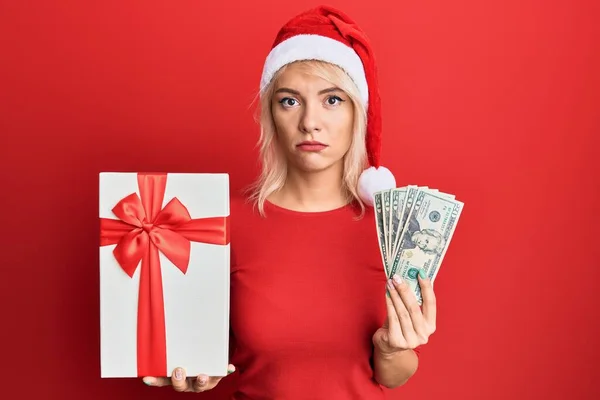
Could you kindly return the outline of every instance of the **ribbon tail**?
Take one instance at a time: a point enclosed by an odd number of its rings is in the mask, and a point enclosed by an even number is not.
[[[137,364],[138,376],[167,376],[166,334],[163,291],[159,254],[158,248],[151,243],[146,253],[143,257],[140,274],[140,281],[138,307],[137,354]]]
[[[124,271],[132,278],[140,261],[148,251],[149,245],[149,236],[138,229],[129,232],[122,237],[117,245],[113,250],[113,254],[115,258]]]
[[[151,234],[153,244],[179,269],[185,274],[189,264],[191,244],[189,240],[175,232],[167,229],[155,228]]]

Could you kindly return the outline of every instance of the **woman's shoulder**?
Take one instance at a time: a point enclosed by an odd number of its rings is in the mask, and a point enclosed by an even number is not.
[[[230,214],[231,218],[239,219],[240,218],[250,217],[252,215],[256,214],[256,206],[252,200],[242,193],[238,192],[232,192],[230,195],[229,203]]]

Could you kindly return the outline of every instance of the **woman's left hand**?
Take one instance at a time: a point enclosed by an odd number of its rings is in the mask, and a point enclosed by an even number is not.
[[[387,318],[382,327],[377,330],[373,337],[373,341],[376,351],[385,355],[390,355],[401,351],[413,349],[419,346],[426,344],[436,328],[436,298],[430,280],[419,276],[418,280],[421,288],[423,303],[421,308],[417,302],[417,298],[408,284],[401,281],[398,276],[396,280],[388,280],[388,291],[390,295],[386,296],[387,310]]]

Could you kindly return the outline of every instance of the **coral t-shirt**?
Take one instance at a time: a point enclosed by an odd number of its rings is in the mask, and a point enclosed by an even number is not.
[[[344,400],[384,399],[383,387],[374,380],[372,365],[372,336],[386,319],[385,288],[386,278],[380,254],[372,208],[368,208],[362,219],[356,220],[357,210],[349,206],[326,212],[307,213],[292,211],[267,203],[265,217],[260,216],[255,207],[241,199],[231,199],[231,329],[234,348],[230,359],[238,371],[236,390],[233,398],[237,400],[258,399],[308,400],[313,399]]]

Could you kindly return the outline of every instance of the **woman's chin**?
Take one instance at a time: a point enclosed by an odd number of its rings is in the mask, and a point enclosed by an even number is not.
[[[310,173],[310,174],[322,172],[330,170],[335,167],[337,163],[330,160],[309,160],[303,159],[305,160],[297,160],[294,164],[297,170],[303,173]]]

